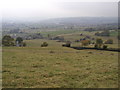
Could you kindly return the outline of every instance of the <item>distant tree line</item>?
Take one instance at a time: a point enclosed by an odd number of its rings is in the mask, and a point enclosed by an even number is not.
[[[95,33],[96,36],[110,36],[110,31],[106,30],[107,31],[99,32]]]
[[[57,40],[63,42],[64,41],[64,37],[62,36],[58,36],[50,38],[50,40]]]
[[[86,31],[90,31],[88,32],[97,31],[93,28],[87,28],[83,30]]]
[[[35,34],[24,36],[23,38],[26,40],[39,39],[43,39],[43,37],[41,33],[35,33]]]

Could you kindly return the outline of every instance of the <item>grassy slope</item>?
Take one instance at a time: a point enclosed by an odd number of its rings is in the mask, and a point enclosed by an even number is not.
[[[80,42],[76,43],[73,41],[78,40],[81,38],[83,38],[88,35],[89,36],[91,36],[91,38],[96,38],[94,39],[99,38],[101,38],[103,41],[104,42],[109,39],[112,39],[113,40],[113,44],[107,44],[108,48],[118,48],[118,40],[116,36],[105,37],[99,36],[95,36],[95,34],[94,36],[95,32],[90,32],[82,31],[78,33],[64,34],[60,35],[63,36],[64,36],[65,40],[69,40],[73,42],[72,45],[73,46],[80,46]],[[80,33],[84,34],[82,35],[84,36],[80,36]],[[97,42],[94,40],[92,41],[90,42]]]
[[[101,51],[91,50],[80,50],[82,51],[71,49],[72,48],[61,47],[61,43],[60,43],[53,41],[48,40],[49,46],[45,48],[40,48],[40,43],[44,41],[42,40],[28,40],[27,43],[30,46],[24,48],[18,47],[4,47],[3,50],[3,87],[31,87],[38,88],[47,87],[51,88],[55,87],[59,87],[66,88],[64,87],[77,88],[98,88],[107,87],[111,88],[118,87],[118,81],[117,83],[118,77],[118,57],[117,59],[118,53],[116,52]],[[53,51],[53,53],[50,52]],[[91,52],[93,53],[88,53]]]

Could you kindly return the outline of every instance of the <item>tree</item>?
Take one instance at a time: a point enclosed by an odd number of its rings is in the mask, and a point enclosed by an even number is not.
[[[82,45],[82,46],[86,46],[90,44],[90,40],[83,40],[81,41]]]
[[[5,46],[14,46],[14,40],[11,36],[7,35],[5,35],[2,39],[2,45]]]
[[[22,43],[23,41],[24,40],[20,37],[17,37],[16,40],[17,43],[18,41],[18,44]]]
[[[111,39],[107,39],[109,40],[105,41],[105,44],[113,44],[113,40]]]
[[[102,48],[101,47],[103,43],[103,40],[99,38],[97,40],[96,38],[96,43],[98,46],[98,48]]]

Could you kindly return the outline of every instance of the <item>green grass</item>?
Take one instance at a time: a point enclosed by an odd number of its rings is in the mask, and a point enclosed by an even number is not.
[[[112,36],[116,36],[117,38],[118,34],[119,32],[120,34],[120,32],[116,31],[111,31],[110,34]]]
[[[71,41],[72,42],[72,46],[80,46],[80,42],[76,43],[75,40],[81,40],[79,39],[83,38],[87,36],[90,36],[92,38],[96,38],[94,39],[101,38],[103,41],[104,42],[109,39],[112,39],[113,40],[113,44],[107,44],[108,48],[118,48],[118,40],[116,36],[105,37],[101,36],[96,36],[94,35],[96,31],[95,32],[91,32],[81,31],[80,32],[68,34],[61,34],[63,35],[60,35],[64,37],[66,41]],[[96,40],[91,40],[91,42],[96,42]],[[83,35],[84,36],[80,36],[81,32]]]
[[[77,50],[61,46],[62,43],[50,40],[41,40],[37,39],[39,40],[28,40],[26,41],[28,45],[27,47],[3,47],[3,60],[2,64],[3,68],[3,77],[2,75],[3,83],[3,87],[10,88],[61,88],[117,88],[118,86],[118,53],[116,52],[105,51],[93,50]],[[48,47],[40,47],[40,45],[43,41],[47,41],[49,45]]]
[[[48,33],[50,36],[54,36],[64,34],[77,33],[81,31],[78,30],[57,30],[53,31],[41,31],[40,33],[45,37],[47,37]]]

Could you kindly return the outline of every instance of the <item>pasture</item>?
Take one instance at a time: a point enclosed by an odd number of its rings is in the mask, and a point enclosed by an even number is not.
[[[116,52],[107,51],[91,50],[76,50],[71,48],[63,47],[62,46],[62,42],[58,42],[51,40],[35,39],[37,40],[28,40],[26,41],[27,45],[27,47],[3,47],[2,55],[3,55],[2,67],[3,71],[2,72],[3,88],[117,88],[118,86],[118,53]],[[40,47],[40,46],[43,41],[44,41],[48,42],[49,46],[47,47]],[[70,37],[73,38],[69,35],[63,36],[70,41]],[[75,35],[77,37],[72,37],[76,39],[79,36]]]

